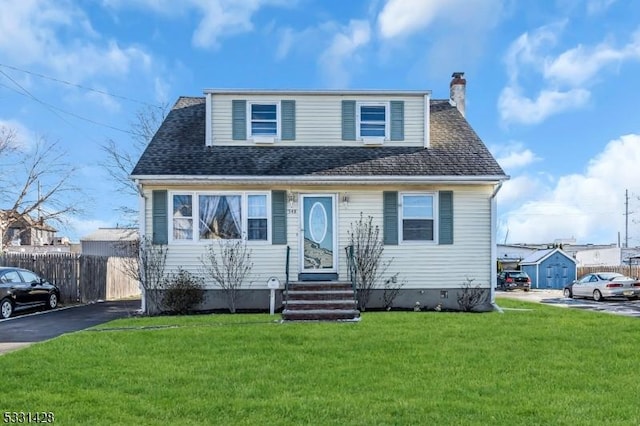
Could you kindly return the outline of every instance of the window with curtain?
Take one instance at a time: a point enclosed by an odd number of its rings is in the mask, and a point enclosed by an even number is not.
[[[241,205],[241,195],[199,195],[199,237],[201,240],[214,239],[242,239]]]
[[[193,237],[193,220],[192,195],[173,195],[173,240],[191,240]]]

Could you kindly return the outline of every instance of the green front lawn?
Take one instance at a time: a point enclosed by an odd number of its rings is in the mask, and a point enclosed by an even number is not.
[[[180,317],[134,318],[102,325],[101,331],[82,331],[0,356],[1,385],[0,411],[53,411],[58,424],[221,424],[225,425],[306,424],[320,425],[427,424],[540,424],[630,424],[640,424],[640,381],[638,371],[640,348],[639,319],[539,305],[501,299],[500,306],[524,309],[484,314],[422,312],[364,313],[360,323],[276,323],[269,315],[215,315]]]

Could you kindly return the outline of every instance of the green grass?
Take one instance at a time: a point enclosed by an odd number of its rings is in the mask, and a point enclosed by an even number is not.
[[[521,308],[503,313],[473,314],[424,312],[364,313],[360,323],[276,323],[269,315],[218,315],[124,319],[103,325],[96,331],[82,331],[0,356],[1,381],[0,411],[54,411],[58,424],[222,424],[227,425],[304,424],[323,425],[522,424],[537,425],[640,424],[640,382],[638,372],[640,348],[639,319],[499,299],[501,307]]]

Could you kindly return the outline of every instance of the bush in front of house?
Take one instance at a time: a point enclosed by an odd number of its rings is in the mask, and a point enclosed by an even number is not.
[[[388,277],[380,286],[381,281],[391,265],[393,258],[383,261],[384,243],[380,235],[380,227],[373,224],[373,217],[368,215],[365,219],[361,211],[358,221],[351,223],[351,227],[348,233],[352,251],[349,255],[352,271],[355,276],[356,286],[358,294],[358,308],[362,311],[366,310],[372,293],[375,288],[382,287],[384,308],[390,310],[405,281],[398,281],[399,272]]]
[[[163,294],[163,305],[168,312],[184,315],[192,311],[194,307],[201,303],[204,299],[204,279],[180,268],[176,273],[170,274],[166,279],[165,290]]]
[[[467,277],[464,282],[461,289],[458,293],[457,300],[461,311],[466,312],[471,312],[475,310],[486,302],[488,298],[488,294],[484,288],[480,284],[476,285],[473,284],[475,279]]]
[[[238,305],[238,301],[241,294],[240,289],[253,268],[252,255],[252,251],[247,246],[246,241],[242,240],[229,240],[219,239],[217,245],[211,243],[207,248],[206,253],[200,258],[202,266],[202,274],[213,281],[213,283],[221,289],[225,296],[229,311],[235,313]]]

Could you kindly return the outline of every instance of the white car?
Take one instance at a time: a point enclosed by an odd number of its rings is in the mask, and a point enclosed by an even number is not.
[[[628,277],[618,273],[610,272],[597,272],[588,274],[564,287],[564,296],[568,298],[577,297],[583,297],[592,298],[598,302],[608,297],[626,297],[630,299],[637,299],[640,295],[640,281],[636,279]]]

